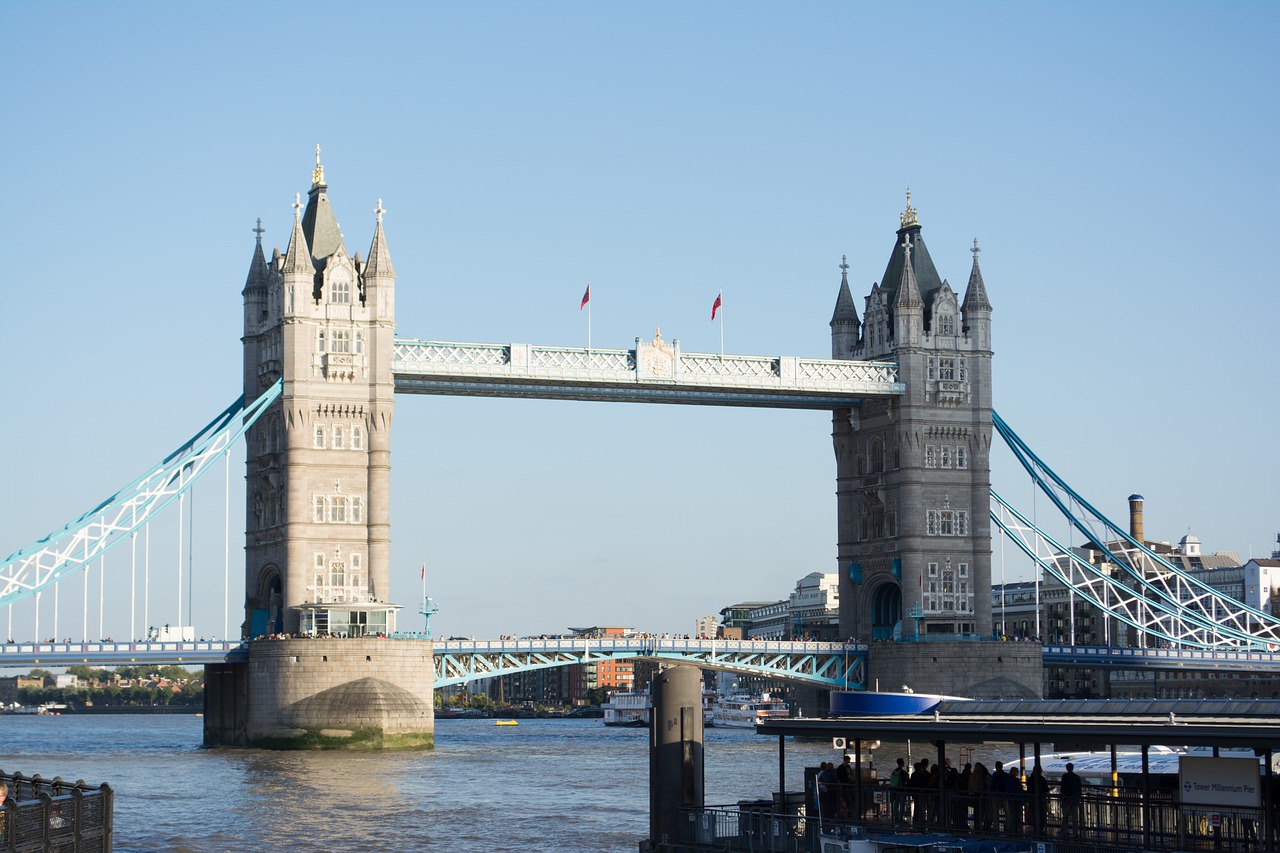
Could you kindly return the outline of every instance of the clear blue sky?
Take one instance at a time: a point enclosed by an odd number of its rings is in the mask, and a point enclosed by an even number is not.
[[[736,3],[202,4],[8,3],[0,5],[0,247],[7,265],[0,547],[7,554],[80,514],[180,443],[240,392],[241,292],[261,216],[268,248],[287,244],[295,192],[306,193],[317,142],[349,250],[367,253],[378,197],[396,270],[399,335],[447,340],[586,345],[581,290],[593,281],[593,345],[626,349],[659,326],[689,352],[719,348],[709,306],[723,288],[728,352],[825,356],[843,254],[859,301],[884,269],[909,185],[938,271],[962,289],[976,236],[994,315],[996,407],[1040,454],[1102,510],[1122,519],[1130,492],[1146,495],[1148,536],[1175,541],[1190,528],[1210,550],[1268,553],[1278,529],[1276,274],[1280,6],[1274,3]],[[403,396],[397,399],[393,485],[393,596],[412,612],[425,562],[440,633],[488,636],[609,623],[677,633],[735,600],[782,598],[806,572],[835,570],[834,466],[826,414]],[[196,625],[222,633],[221,511],[197,531]],[[175,622],[174,547],[153,542],[152,623]],[[108,556],[108,635],[126,635],[128,555]],[[63,598],[62,635],[80,636],[79,584]],[[997,487],[1030,500],[1030,487],[999,460]],[[222,507],[221,474],[196,493],[200,509]],[[231,541],[238,571],[242,506],[235,507]]]

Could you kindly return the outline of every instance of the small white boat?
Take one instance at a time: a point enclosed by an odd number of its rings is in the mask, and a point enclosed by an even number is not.
[[[717,702],[713,714],[713,725],[717,727],[738,727],[753,728],[759,723],[771,718],[785,717],[789,716],[789,708],[783,700],[772,698],[766,693],[757,697],[741,695],[725,697]]]
[[[617,727],[647,727],[650,723],[652,704],[652,697],[648,690],[636,692],[615,693],[608,702],[601,705],[604,714],[603,721],[606,726]],[[702,699],[704,715],[704,726],[711,726],[715,693],[708,691],[704,691]]]

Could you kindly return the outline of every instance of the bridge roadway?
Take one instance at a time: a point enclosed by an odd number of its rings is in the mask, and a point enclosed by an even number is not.
[[[646,658],[688,663],[704,667],[846,689],[859,689],[864,685],[867,647],[861,644],[748,640],[699,640],[630,637],[594,639],[452,640],[434,642],[435,686],[446,686],[523,671],[575,664],[601,659]],[[229,641],[196,641],[192,642],[88,642],[15,643],[0,645],[0,669],[36,666],[198,665],[248,660],[248,645]],[[398,635],[403,639],[426,639],[416,635]]]
[[[895,363],[774,356],[726,355],[680,352],[678,342],[636,340],[635,350],[536,346],[525,344],[459,343],[397,338],[394,345],[393,370],[396,393],[692,404],[826,410],[856,406],[867,396],[899,396],[906,393]]]
[[[859,644],[747,640],[704,640],[629,637],[592,639],[444,640],[434,642],[437,687],[511,673],[581,663],[600,658],[643,658],[687,663],[703,667],[781,678],[823,686],[856,689],[864,687],[867,645]],[[238,641],[200,641],[184,642],[68,642],[12,643],[0,645],[0,669],[40,666],[197,665],[248,660],[248,645]],[[1044,665],[1126,669],[1195,669],[1280,671],[1280,653],[1238,650],[1153,649],[1049,645],[1043,646]],[[419,635],[401,635],[406,639],[425,639]]]

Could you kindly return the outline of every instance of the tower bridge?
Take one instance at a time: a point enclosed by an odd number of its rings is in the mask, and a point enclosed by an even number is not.
[[[1039,565],[1140,632],[1215,654],[1220,646],[1259,650],[1280,640],[1280,623],[1273,616],[1238,606],[1166,563],[1151,571],[1125,555],[1144,550],[1089,508],[996,417],[992,407],[992,313],[974,242],[967,281],[961,292],[937,273],[909,194],[883,274],[857,308],[844,263],[830,327],[830,358],[687,353],[657,332],[628,350],[398,339],[394,336],[396,282],[379,199],[368,257],[349,253],[333,212],[318,150],[307,202],[296,196],[289,242],[266,257],[260,226],[243,291],[243,398],[151,472],[72,523],[6,559],[0,569],[0,605],[31,597],[134,535],[154,514],[181,495],[242,434],[246,445],[244,609],[240,635],[339,636],[347,639],[286,639],[189,650],[208,657],[206,742],[315,745],[374,731],[372,746],[431,742],[433,686],[515,670],[560,665],[603,654],[694,661],[704,666],[766,672],[826,686],[864,684],[872,677],[922,690],[978,696],[1039,695],[1044,657],[1038,644],[974,642],[992,634],[991,543],[993,519]],[[399,609],[390,590],[390,437],[396,393],[768,407],[831,410],[837,505],[836,555],[842,643],[823,649],[718,644],[559,647],[392,639]],[[1061,548],[1002,501],[993,513],[989,454],[996,434],[1014,449],[1037,485],[1088,539],[1106,550],[1108,567],[1064,565]],[[132,654],[179,656],[188,649],[82,648],[56,644],[6,644],[3,660],[109,659]],[[1090,652],[1056,649],[1054,661],[1090,660]],[[877,642],[902,638],[904,621],[921,642]]]

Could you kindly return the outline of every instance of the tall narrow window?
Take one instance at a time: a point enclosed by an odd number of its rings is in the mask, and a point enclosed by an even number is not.
[[[951,468],[951,447],[947,445],[943,445],[939,447],[940,455],[940,467],[945,468]]]
[[[955,447],[955,467],[959,469],[963,469],[967,468],[967,448],[963,444]]]
[[[363,353],[363,334],[361,330],[356,330],[354,334],[354,351],[357,355]]]
[[[362,450],[364,446],[364,436],[362,427],[359,425],[353,425],[351,429],[351,448],[357,450]]]
[[[330,301],[336,303],[351,303],[351,282],[343,276],[335,276],[330,283]]]
[[[333,429],[333,449],[345,449],[345,431],[343,427],[339,425],[335,425]]]
[[[924,463],[926,468],[932,468],[936,467],[936,447],[933,445],[926,445],[924,453]]]
[[[317,523],[324,523],[326,520],[326,497],[318,495],[313,497],[313,521]]]
[[[350,522],[358,524],[363,523],[363,505],[362,498],[354,495],[351,499],[351,503]]]
[[[325,426],[322,424],[316,424],[314,432],[314,437],[313,446],[317,449],[323,449],[325,446]]]
[[[334,559],[330,564],[330,586],[337,588],[343,588],[346,584],[346,567],[343,561]]]
[[[343,496],[336,496],[331,499],[331,521],[335,523],[347,523],[348,499]]]
[[[316,348],[317,352],[325,353],[325,332],[323,328],[317,329]]]

